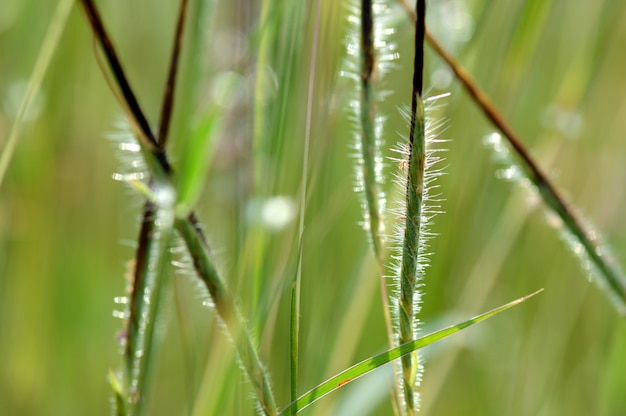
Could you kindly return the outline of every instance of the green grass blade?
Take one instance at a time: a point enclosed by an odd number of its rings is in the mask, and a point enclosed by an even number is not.
[[[299,354],[300,313],[300,300],[301,284],[300,273],[302,265],[302,239],[300,239],[298,254],[298,258],[295,275],[293,280],[291,294],[290,339],[290,400],[295,401],[297,397]]]
[[[463,322],[443,329],[409,342],[365,360],[339,373],[318,386],[310,390],[299,398],[297,401],[290,404],[280,412],[280,415],[293,415],[296,408],[302,410],[328,394],[338,389],[352,381],[392,361],[447,337],[468,327],[492,317],[523,302],[544,290],[541,289],[533,293],[486,312],[471,319]]]
[[[38,56],[24,96],[20,104],[17,115],[10,132],[6,143],[0,157],[0,189],[1,187],[9,165],[16,148],[19,136],[24,119],[30,105],[36,97],[48,68],[51,59],[57,47],[66,24],[73,1],[71,0],[59,0],[48,29]]]
[[[178,204],[184,210],[188,210],[195,205],[200,195],[209,166],[212,159],[214,139],[220,128],[220,120],[216,111],[211,111],[206,116],[191,133],[182,155],[178,177]]]
[[[256,64],[257,64],[257,71],[254,92],[254,123],[253,140],[256,149],[262,148],[262,142],[267,130],[265,124],[266,118],[264,102],[265,98],[267,85],[266,73],[269,69],[270,42],[274,40],[273,38],[276,28],[269,20],[271,4],[272,2],[268,0],[263,0],[261,3],[260,29],[259,40]],[[256,178],[260,181],[262,171],[257,164]]]
[[[307,100],[305,130],[303,160],[301,176],[301,191],[299,222],[298,226],[299,246],[297,269],[292,291],[291,308],[290,337],[290,354],[291,358],[290,373],[290,396],[292,399],[297,395],[298,369],[300,318],[300,292],[302,276],[302,259],[304,234],[308,179],[308,172],[313,105],[313,101],[320,26],[320,11],[321,7],[320,0],[316,0],[315,5],[314,38],[311,52],[312,56],[309,71]]]

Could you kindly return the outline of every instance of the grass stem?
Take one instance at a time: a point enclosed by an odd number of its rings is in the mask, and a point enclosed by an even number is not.
[[[224,324],[236,347],[238,357],[256,395],[259,406],[265,415],[273,416],[277,414],[277,409],[269,381],[249,332],[230,292],[212,264],[208,251],[208,244],[193,212],[186,217],[175,219],[175,227],[183,238],[191,256],[197,273],[206,286],[219,317]],[[155,181],[165,181],[170,185],[173,172],[164,150],[155,137],[128,81],[116,53],[95,6],[91,0],[81,0],[87,14],[92,28],[106,55],[109,65],[122,92],[129,113],[131,124],[135,127],[146,163]],[[176,194],[176,190],[172,185],[172,192]]]
[[[373,9],[372,0],[361,0],[361,66],[359,106],[359,117],[360,129],[359,133],[360,162],[359,166],[366,208],[365,219],[367,229],[378,266],[381,296],[384,316],[390,345],[393,345],[393,333],[385,275],[385,261],[384,238],[385,228],[383,215],[385,196],[381,186],[382,178],[382,168],[380,147],[381,139],[376,124],[382,121],[377,119],[377,88],[381,71],[378,67],[379,63],[375,46],[375,22],[376,14]]]
[[[425,159],[425,121],[424,106],[422,97],[423,87],[423,81],[425,0],[417,0],[417,7],[419,18],[415,33],[415,50],[409,142],[408,174],[406,188],[406,211],[400,274],[400,295],[398,312],[399,324],[399,344],[405,344],[416,338],[417,328],[417,320],[416,315],[419,308],[417,292],[418,283],[422,273],[422,267],[419,262],[422,248],[421,238],[423,209]],[[406,415],[414,415],[419,406],[416,390],[419,380],[419,359],[416,351],[402,357],[402,383],[404,411]]]
[[[178,65],[181,49],[182,38],[188,6],[188,0],[181,0],[180,5],[179,15],[175,32],[174,41],[170,59],[170,63],[161,110],[159,129],[157,139],[158,144],[163,148],[167,141],[169,128],[175,97],[175,88],[179,65]]]
[[[598,282],[605,291],[620,314],[626,318],[626,277],[618,262],[603,246],[597,232],[586,224],[561,194],[553,183],[539,166],[530,153],[519,136],[508,123],[489,98],[480,88],[465,69],[456,61],[430,33],[426,31],[426,40],[435,51],[448,65],[484,114],[503,135],[513,149],[518,160],[527,177],[536,188],[546,206],[558,216],[567,230],[581,245],[598,272]],[[399,0],[415,24],[418,16],[411,9],[406,0]]]
[[[129,404],[128,415],[139,415],[144,414],[149,381],[151,364],[157,344],[155,340],[158,315],[160,311],[163,292],[166,288],[170,262],[170,251],[173,227],[173,206],[165,207],[157,207],[151,202],[147,202],[147,211],[146,222],[141,226],[140,241],[140,246],[142,250],[138,252],[133,287],[131,304],[132,312],[129,318],[129,328],[125,355],[129,380],[127,400]]]
[[[215,309],[235,344],[240,362],[254,390],[260,407],[265,415],[273,416],[277,414],[277,409],[269,381],[248,330],[232,296],[213,265],[209,255],[208,249],[200,230],[191,218],[176,219],[176,228],[185,242],[193,261],[194,267],[198,275],[207,287]]]

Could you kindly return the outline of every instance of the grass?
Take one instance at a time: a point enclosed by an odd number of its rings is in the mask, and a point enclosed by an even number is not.
[[[265,1],[266,10],[246,13],[235,5],[191,2],[183,48],[181,77],[170,134],[172,165],[180,167],[187,153],[180,139],[207,126],[208,114],[220,120],[211,143],[199,143],[215,155],[196,172],[209,171],[203,188],[190,191],[189,206],[195,203],[213,250],[212,256],[249,321],[280,405],[290,402],[289,335],[289,283],[301,266],[299,389],[300,393],[357,362],[387,349],[386,325],[380,306],[377,263],[358,224],[361,213],[358,198],[352,194],[351,127],[344,114],[352,87],[338,77],[346,26],[343,8],[333,3],[320,2],[319,36],[312,97],[306,193],[301,190],[305,109],[311,64],[315,5]],[[423,333],[428,333],[543,286],[546,293],[514,311],[425,350],[427,371],[421,387],[422,411],[427,414],[622,414],[624,324],[601,292],[583,278],[586,274],[524,192],[494,177],[498,169],[480,140],[494,130],[456,83],[447,84],[444,64],[427,48],[424,81],[429,95],[451,91],[442,115],[449,120],[446,176],[440,178],[447,214],[438,216],[422,311]],[[96,64],[84,14],[75,7],[42,85],[39,110],[25,122],[0,195],[0,318],[0,401],[10,414],[104,414],[111,392],[104,376],[121,364],[115,337],[122,323],[111,317],[112,299],[123,295],[125,263],[135,252],[119,240],[135,240],[142,198],[109,179],[120,167],[102,133],[111,131],[120,109]],[[625,35],[619,29],[626,12],[619,2],[532,5],[521,1],[507,6],[449,3],[446,13],[434,6],[428,18],[430,30],[450,48],[525,141],[543,169],[552,176],[558,168],[557,186],[612,242],[616,259],[624,259],[623,180],[623,100],[618,93],[624,61],[619,48]],[[170,287],[175,296],[162,345],[156,352],[148,414],[251,414],[254,406],[232,353],[192,277],[176,276]],[[137,96],[153,124],[159,115],[172,38],[178,4],[149,5],[139,1],[124,5],[100,4]],[[16,116],[12,87],[29,78],[54,6],[12,1],[0,5],[0,54],[11,58],[2,60],[0,136],[3,148]],[[395,108],[408,105],[413,29],[400,7],[391,16],[400,58],[383,87],[391,92],[377,108],[389,118],[384,153],[408,127]],[[371,414],[390,414],[391,373],[379,370],[306,409],[302,414],[343,414],[363,403]],[[261,214],[275,196],[287,196],[286,220],[306,204],[303,233],[293,219],[283,228],[271,228]],[[460,23],[447,31],[442,15],[475,22],[471,40],[464,43],[443,35],[462,32]],[[216,107],[218,81],[226,78],[239,85]],[[274,73],[254,71],[260,53]],[[387,392],[378,400],[371,390]],[[395,190],[385,184],[391,200]]]
[[[402,217],[402,237],[398,239],[402,247],[399,269],[398,288],[399,293],[396,301],[397,315],[396,319],[398,343],[404,344],[416,338],[419,322],[418,315],[421,302],[421,288],[426,268],[425,251],[427,247],[425,243],[426,227],[428,221],[425,207],[427,196],[425,175],[426,167],[426,126],[423,91],[424,46],[425,24],[425,1],[417,1],[416,11],[418,16],[415,33],[413,76],[412,87],[409,138],[405,145],[406,177],[406,205]],[[402,389],[402,414],[413,415],[419,410],[419,397],[418,390],[421,379],[422,366],[417,352],[401,356],[402,383],[397,386]]]

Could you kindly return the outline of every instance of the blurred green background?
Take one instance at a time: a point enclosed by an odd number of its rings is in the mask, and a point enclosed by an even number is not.
[[[422,316],[424,332],[441,328],[544,287],[544,293],[517,308],[426,349],[422,398],[423,415],[626,415],[626,326],[562,240],[538,201],[519,186],[496,178],[500,167],[482,142],[493,130],[438,57],[428,50],[426,76],[431,95],[451,92],[437,115],[446,119],[446,174],[439,182],[446,213],[435,218],[432,262],[425,281]],[[127,263],[132,257],[142,199],[110,176],[123,168],[110,137],[123,114],[96,61],[93,38],[81,8],[76,4],[27,121],[0,193],[0,415],[104,415],[110,412],[107,370],[122,367],[116,336],[123,322],[113,317],[114,297],[124,295]],[[294,274],[297,255],[297,215],[304,145],[307,95],[315,20],[315,3],[300,0],[192,2],[171,148],[174,165],[181,154],[188,123],[217,107],[224,118],[198,209],[217,261],[255,331],[280,404],[288,403],[288,283]],[[479,1],[442,0],[430,2],[428,25],[486,91],[570,201],[602,232],[618,259],[626,263],[626,173],[626,5],[623,1],[539,0]],[[341,76],[348,8],[343,2],[322,0],[315,72],[303,258],[301,388],[302,392],[340,370],[387,348],[375,264],[361,228],[359,198],[353,192],[352,131],[346,115],[352,84]],[[231,350],[193,278],[177,274],[154,372],[150,414],[252,414],[251,396],[233,360]],[[176,1],[97,1],[148,118],[156,126],[177,7]],[[31,0],[0,1],[0,146],[4,146],[56,4]],[[391,147],[408,131],[398,109],[410,104],[413,29],[402,9],[392,2],[390,20],[400,57],[383,82],[389,94],[379,109],[388,117],[384,149]],[[390,368],[369,375],[308,409],[302,414],[389,415]],[[273,227],[264,218],[276,196],[284,196],[287,223]],[[390,204],[401,194],[388,182]],[[388,161],[387,178],[398,168]]]

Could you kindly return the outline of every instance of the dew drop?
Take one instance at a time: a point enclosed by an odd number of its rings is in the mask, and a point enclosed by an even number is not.
[[[522,177],[522,175],[518,166],[508,166],[507,168],[496,171],[496,177],[499,179],[503,179],[509,181],[516,180]]]
[[[113,310],[112,314],[114,318],[124,319],[126,318],[126,314],[124,312],[116,310]]]
[[[114,303],[119,304],[127,304],[128,302],[128,298],[125,296],[114,297]]]
[[[139,144],[135,143],[130,143],[122,142],[124,143],[119,143],[118,148],[119,150],[124,151],[135,152],[139,152],[141,149]]]

